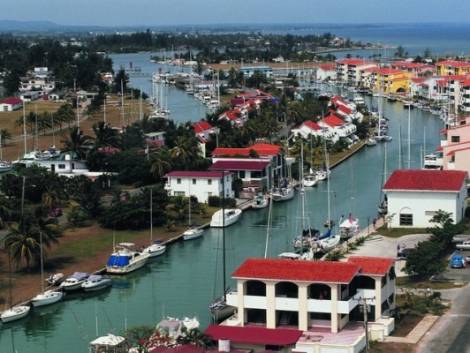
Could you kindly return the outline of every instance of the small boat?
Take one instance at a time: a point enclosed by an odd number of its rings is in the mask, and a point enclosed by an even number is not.
[[[275,202],[291,200],[295,195],[295,190],[291,187],[287,187],[285,188],[280,188],[273,192],[272,197]]]
[[[303,179],[303,186],[306,187],[313,187],[317,185],[318,180],[316,175],[306,175]]]
[[[326,251],[328,251],[332,249],[337,246],[340,242],[341,238],[340,235],[334,235],[336,236],[331,236],[327,238],[317,241],[317,243],[321,250]]]
[[[161,255],[164,254],[166,250],[166,246],[160,243],[162,242],[158,241],[154,241],[154,243],[147,247],[143,250],[144,254],[146,251],[149,255],[149,257],[156,257]]]
[[[293,252],[284,252],[280,254],[279,253],[278,257],[284,259],[297,260],[301,259],[301,254]]]
[[[214,321],[215,322],[220,322],[234,314],[236,310],[236,308],[227,304],[226,300],[222,297],[221,297],[212,302],[209,306],[209,310]]]
[[[110,287],[112,284],[112,280],[109,278],[99,275],[91,275],[86,281],[82,283],[81,287],[85,292],[96,291],[104,289]]]
[[[46,282],[50,285],[57,285],[61,283],[64,279],[64,277],[65,277],[63,273],[57,273],[49,276],[46,280]]]
[[[215,212],[212,217],[210,225],[212,227],[226,227],[231,225],[237,222],[241,216],[242,212],[242,210],[238,209],[222,209]]]
[[[108,334],[108,335],[97,338],[89,343],[90,349],[90,353],[124,353],[129,351],[129,342],[124,337],[120,336],[116,336],[112,334]]]
[[[117,245],[118,250],[113,252],[107,261],[106,270],[108,273],[117,274],[126,274],[134,271],[144,266],[147,262],[151,255],[147,252],[139,252],[132,249],[136,246],[132,243],[121,243]]]
[[[7,172],[11,170],[13,168],[11,163],[4,161],[0,161],[0,173]]]
[[[319,170],[315,172],[316,179],[319,181],[323,181],[326,180],[331,173],[331,171],[329,170]]]
[[[412,101],[403,101],[403,108],[408,108],[413,109],[414,107],[414,105]]]
[[[21,319],[25,317],[29,314],[31,308],[30,306],[22,305],[18,305],[6,310],[2,312],[0,316],[0,320],[4,323],[6,323],[14,321]]]
[[[268,206],[269,202],[269,200],[267,196],[262,194],[258,194],[254,199],[252,204],[252,208],[255,209],[260,209],[265,208]]]
[[[72,291],[76,290],[81,289],[81,286],[89,276],[89,274],[81,272],[75,272],[75,273],[68,277],[60,284],[59,288],[65,291]]]
[[[350,215],[348,219],[345,220],[339,224],[340,234],[341,239],[348,239],[353,236],[359,232],[359,222],[357,218],[355,219]]]
[[[183,240],[190,240],[198,238],[202,236],[204,232],[204,230],[200,228],[196,227],[194,227],[187,230],[183,233]]]
[[[63,299],[64,293],[65,292],[60,291],[48,290],[44,292],[37,295],[33,298],[31,300],[33,307],[37,307],[49,305],[58,302]]]
[[[372,138],[368,138],[370,139],[367,139],[366,144],[368,146],[373,146],[377,145],[377,140]]]

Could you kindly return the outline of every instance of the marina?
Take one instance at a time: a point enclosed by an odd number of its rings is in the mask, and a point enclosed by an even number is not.
[[[125,276],[113,277],[111,290],[90,296],[84,293],[66,296],[65,300],[47,308],[34,308],[27,318],[4,326],[0,332],[0,346],[14,346],[18,352],[27,352],[34,348],[35,352],[62,352],[61,347],[68,345],[70,353],[85,352],[88,344],[96,335],[95,326],[100,334],[110,333],[119,334],[129,327],[146,324],[153,325],[166,315],[181,317],[195,314],[205,326],[211,321],[208,306],[215,298],[221,279],[221,240],[222,229],[208,228],[201,237],[189,242],[173,242],[161,256],[148,260],[147,265]],[[370,147],[361,147],[356,154],[336,165],[330,176],[331,218],[337,220],[351,213],[359,219],[360,228],[365,228],[376,216],[382,181],[380,172],[383,168],[384,144]],[[226,229],[227,277],[246,257],[262,257],[264,253],[268,208],[243,212],[239,221]],[[294,199],[275,203],[272,210],[272,227],[268,255],[274,257],[281,253],[292,251],[292,236],[298,228],[300,211],[299,194],[295,193]],[[417,168],[422,165],[422,146],[432,149],[437,148],[442,122],[430,113],[414,108],[411,113],[411,131],[415,132],[411,137],[410,165]],[[389,133],[394,139],[387,144],[389,169],[398,168],[399,128],[407,123],[408,112],[401,107],[401,103],[391,103],[380,97],[383,101],[384,115],[389,118]],[[199,120],[204,114],[204,106],[183,91],[169,88],[168,105],[173,119],[178,121]],[[305,193],[306,216],[313,227],[321,229],[327,217],[327,182],[319,182],[315,188],[306,188]],[[115,65],[131,61],[144,72],[148,61],[149,72],[155,71],[146,54],[114,54]],[[365,97],[366,104],[377,106],[376,97]],[[405,133],[401,141],[404,151],[408,138]],[[131,78],[133,86],[139,87],[137,81],[143,77]],[[422,126],[426,126],[426,134],[421,134]]]

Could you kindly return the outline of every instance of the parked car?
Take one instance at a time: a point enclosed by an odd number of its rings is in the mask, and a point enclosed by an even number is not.
[[[466,250],[470,250],[470,240],[466,240],[468,241],[465,241],[461,244],[457,244],[456,247],[457,249]]]
[[[452,240],[453,243],[461,243],[470,240],[470,235],[464,234],[457,234],[459,235],[455,235]]]
[[[452,256],[450,262],[450,267],[453,268],[465,268],[466,263],[464,258],[463,256],[459,254],[456,254]]]
[[[414,248],[401,248],[397,253],[397,258],[400,259],[406,259],[410,253],[413,249]]]
[[[467,255],[465,258],[466,263],[470,263],[470,255]]]

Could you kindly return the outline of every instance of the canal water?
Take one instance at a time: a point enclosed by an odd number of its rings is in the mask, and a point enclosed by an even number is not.
[[[203,327],[209,323],[208,305],[214,297],[219,296],[222,290],[221,264],[221,230],[208,229],[200,239],[172,244],[165,255],[157,259],[144,268],[130,275],[116,279],[109,291],[91,296],[87,295],[68,296],[65,301],[53,306],[33,311],[29,317],[21,321],[3,326],[0,330],[0,352],[38,353],[83,353],[88,351],[88,343],[98,335],[110,333],[120,334],[127,328],[142,325],[154,325],[163,317],[198,316]],[[334,169],[331,175],[331,189],[332,211],[334,219],[351,213],[358,218],[363,227],[375,217],[383,177],[384,143],[373,147],[367,147]],[[238,223],[226,229],[227,269],[228,277],[241,262],[248,257],[263,257],[266,235],[267,210],[245,211]],[[300,214],[299,197],[285,203],[275,203],[273,209],[273,227],[270,239],[269,256],[275,256],[281,252],[291,250],[291,240],[299,232]],[[442,126],[441,121],[427,113],[416,110],[411,110],[411,166],[417,168],[420,163],[420,154],[426,134],[426,148],[429,153],[439,145],[439,131]],[[403,160],[407,162],[407,130],[408,114],[400,103],[391,103],[384,101],[384,115],[390,119],[390,133],[394,139],[387,145],[389,172],[398,167],[398,135],[400,123],[402,127]],[[318,187],[307,191],[307,211],[312,227],[321,227],[327,217],[327,200],[326,183],[321,183]],[[179,99],[189,101],[191,105],[181,111],[187,111],[188,119],[193,109],[199,109],[182,91]],[[136,66],[139,62],[133,54],[132,59]],[[181,104],[175,96],[174,104]],[[170,99],[170,109],[175,110]],[[123,62],[130,58],[123,56]],[[228,281],[232,288],[235,283]]]

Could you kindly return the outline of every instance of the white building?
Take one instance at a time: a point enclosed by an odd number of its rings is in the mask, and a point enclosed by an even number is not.
[[[337,66],[336,68],[337,76],[337,80],[341,82],[345,82],[354,85],[358,85],[361,81],[361,74],[363,70],[369,68],[377,66],[375,63],[359,58],[344,58],[346,59],[341,59],[336,62]]]
[[[354,134],[357,129],[355,125],[351,123],[346,122],[340,118],[335,115],[331,114],[322,119],[318,124],[322,127],[328,128],[329,130],[334,132],[339,138],[346,138]]]
[[[313,121],[307,120],[302,123],[298,128],[292,129],[292,133],[296,136],[304,139],[308,139],[312,136],[319,137],[332,141],[333,143],[337,141],[338,138],[333,129],[325,128],[327,127],[322,127],[317,123]]]
[[[319,65],[316,71],[316,80],[321,81],[332,80],[336,80],[337,76],[336,75],[336,64],[334,63],[325,63]]]
[[[11,97],[0,100],[0,112],[9,112],[17,110],[22,108],[23,104],[23,103],[22,99],[15,97]]]
[[[229,325],[239,327],[250,327],[254,325],[270,329],[290,328],[303,331],[303,335],[297,342],[294,351],[307,353],[322,352],[358,352],[365,347],[363,326],[357,323],[363,320],[359,298],[366,298],[370,308],[368,319],[371,330],[371,336],[375,339],[382,339],[394,329],[394,319],[389,317],[390,313],[395,307],[395,282],[394,259],[374,257],[358,257],[352,256],[345,262],[321,261],[298,261],[279,259],[248,259],[234,272],[233,277],[237,281],[236,291],[227,293],[227,303],[237,309],[237,316],[229,320]],[[315,340],[310,340],[310,335],[317,334],[322,331],[322,335]],[[343,340],[345,335],[353,336],[355,339]],[[327,347],[333,344],[335,349],[330,351]],[[355,331],[360,326],[361,330]]]
[[[164,187],[168,192],[170,196],[182,196],[187,197],[190,195],[196,197],[199,202],[208,202],[208,198],[211,196],[223,197],[225,193],[225,198],[234,198],[234,193],[232,189],[232,173],[219,171],[172,171],[165,175],[167,182]],[[224,187],[225,192],[222,191]]]
[[[450,213],[454,223],[458,223],[463,219],[465,210],[467,193],[466,182],[468,176],[467,172],[461,171],[437,170],[395,170],[384,185],[383,189],[387,197],[388,205],[388,212],[387,216],[390,220],[388,226],[392,228],[402,228],[406,227],[419,228],[426,228],[434,225],[430,221],[437,211],[441,210]]]

